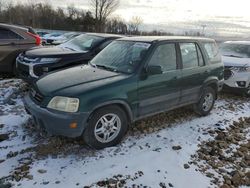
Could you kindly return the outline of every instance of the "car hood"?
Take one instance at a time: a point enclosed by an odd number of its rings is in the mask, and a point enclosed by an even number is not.
[[[84,65],[82,66],[78,66],[63,70],[52,73],[54,74],[49,74],[43,77],[39,80],[36,83],[36,85],[39,90],[43,95],[48,96],[52,96],[59,93],[61,91],[69,90],[73,88],[74,88],[72,95],[79,93],[83,93],[85,91],[95,87],[102,86],[108,83],[113,82],[116,80],[122,79],[124,76],[124,74],[108,71],[101,69],[95,68],[88,65]],[[68,94],[66,95],[71,95],[70,93],[64,92]]]
[[[89,52],[87,51],[76,51],[63,47],[55,46],[57,47],[47,47],[33,48],[25,52],[25,55],[32,57],[36,57],[53,56],[57,56],[75,54],[83,54]]]
[[[234,57],[222,56],[222,60],[225,66],[250,66],[250,58],[242,58]]]
[[[62,36],[59,36],[55,37],[50,37],[46,39],[53,40],[57,40],[64,39],[66,38]]]

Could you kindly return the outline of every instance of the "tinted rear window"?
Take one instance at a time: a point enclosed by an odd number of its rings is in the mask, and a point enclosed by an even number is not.
[[[33,30],[33,29],[29,27],[28,30],[28,32],[33,34],[36,35],[38,34]]]
[[[216,43],[212,42],[206,42],[204,43],[203,43],[205,50],[207,54],[209,60],[211,64],[219,63],[221,62],[221,58],[218,47],[217,47]]]
[[[0,29],[0,40],[2,40],[7,39],[5,40],[12,39],[24,39],[22,37],[10,30],[5,29],[1,28]]]

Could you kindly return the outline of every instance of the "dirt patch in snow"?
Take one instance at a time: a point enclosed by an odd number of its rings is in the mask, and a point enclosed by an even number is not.
[[[9,134],[0,134],[0,142],[1,142],[8,139],[9,138]]]
[[[145,174],[141,171],[139,171],[134,174],[135,175],[126,175],[126,176],[119,174],[120,175],[116,175],[111,178],[107,178],[104,180],[99,181],[96,183],[91,184],[93,185],[88,186],[84,186],[84,188],[89,188],[98,187],[102,188],[103,187],[113,188],[126,187],[125,185],[127,181],[132,181],[132,182],[139,178],[143,176]],[[132,184],[132,187],[144,187],[146,188],[147,186],[140,184],[141,185]]]
[[[224,188],[244,186],[250,186],[250,118],[240,118],[239,121],[235,122],[227,128],[225,129],[210,130],[209,134],[214,137],[214,140],[203,142],[199,145],[199,149],[194,157],[193,163],[197,165],[200,171],[212,179],[212,183]]]

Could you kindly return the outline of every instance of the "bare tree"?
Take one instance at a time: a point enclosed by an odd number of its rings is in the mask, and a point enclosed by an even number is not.
[[[12,16],[14,13],[13,7],[13,3],[12,0],[10,1],[7,3],[6,2],[6,6],[5,4],[7,11],[8,9],[8,22],[11,23],[12,23]]]
[[[96,32],[103,32],[105,28],[105,24],[107,20],[108,17],[118,8],[119,4],[119,0],[90,0],[91,6],[95,19],[95,28]]]
[[[139,28],[139,27],[143,22],[142,18],[138,16],[133,16],[129,22],[129,28],[130,34],[138,34]]]
[[[68,6],[67,9],[69,16],[71,19],[75,19],[79,17],[80,16],[80,12],[78,10],[74,5],[75,4],[72,4]]]
[[[107,21],[106,26],[106,31],[109,33],[126,34],[127,32],[127,26],[125,22],[125,20],[123,20],[120,16],[116,16],[111,18]]]
[[[0,13],[1,13],[4,7],[4,3],[3,0],[0,0]]]

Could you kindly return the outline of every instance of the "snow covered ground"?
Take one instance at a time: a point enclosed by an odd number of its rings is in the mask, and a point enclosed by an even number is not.
[[[250,101],[244,98],[224,95],[219,97],[216,103],[214,110],[206,117],[199,117],[188,107],[155,116],[136,123],[121,144],[115,147],[109,148],[99,151],[94,151],[83,144],[81,140],[55,137],[49,137],[36,130],[33,125],[29,115],[25,112],[22,101],[22,96],[25,85],[19,80],[15,80],[10,79],[0,81],[0,181],[7,186],[7,182],[11,183],[14,187],[61,187],[120,187],[175,187],[180,188],[187,187],[194,188],[217,187],[205,173],[201,173],[198,166],[191,162],[198,149],[198,145],[205,141],[213,140],[214,139],[209,132],[219,129],[224,129],[242,117],[250,117]],[[217,174],[219,179],[221,178],[220,174]]]

